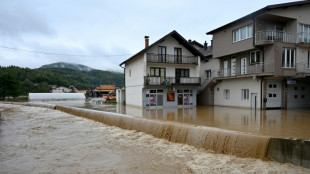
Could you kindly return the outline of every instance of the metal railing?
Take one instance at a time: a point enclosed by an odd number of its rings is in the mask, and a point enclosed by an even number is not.
[[[170,85],[187,84],[191,84],[195,85],[200,84],[200,77],[182,77],[178,78],[174,77],[159,77],[145,76],[144,79],[144,85]]]
[[[306,32],[301,32],[303,33],[298,33],[298,43],[303,43],[310,44],[310,33]]]
[[[213,80],[219,77],[220,77],[220,70],[218,69],[213,69],[212,71],[211,69],[211,74],[209,78],[207,78],[202,82],[200,87],[198,88],[198,92],[200,92],[206,88]]]
[[[198,64],[198,57],[193,56],[177,55],[163,54],[159,54],[147,53],[147,62],[162,63],[182,64]]]
[[[225,68],[220,69],[220,77],[229,77],[246,75],[257,74],[255,75],[264,74],[273,74],[274,72],[274,62],[269,62],[265,63],[261,62],[256,62],[258,63],[252,63],[251,65],[241,66],[237,66],[233,67]]]
[[[296,43],[296,34],[288,33],[280,31],[268,30],[264,31],[257,31],[255,35],[255,42],[256,44],[261,43],[270,43],[277,42],[292,43]]]

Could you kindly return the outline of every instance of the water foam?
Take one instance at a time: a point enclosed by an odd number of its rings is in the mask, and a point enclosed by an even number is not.
[[[153,135],[154,137],[166,139],[173,142],[186,144],[212,151],[216,153],[228,154],[237,156],[263,159],[265,156],[270,137],[258,135],[214,128],[197,126],[194,126],[166,121],[153,120],[144,118],[139,118],[126,115],[107,112],[97,111],[85,109],[62,106],[56,106],[56,109],[64,112],[98,121],[111,126],[116,126],[124,129],[140,131]]]

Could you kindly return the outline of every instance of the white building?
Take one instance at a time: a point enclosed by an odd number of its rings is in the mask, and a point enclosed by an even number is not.
[[[51,93],[68,93],[72,92],[72,89],[65,87],[53,87]]]
[[[196,106],[197,102],[196,101],[197,89],[201,82],[200,77],[200,60],[203,56],[192,44],[183,38],[180,34],[175,31],[171,32],[151,45],[149,46],[148,36],[145,37],[145,48],[136,54],[120,64],[120,66],[124,65],[125,71],[125,86],[126,104],[141,107],[173,107]]]

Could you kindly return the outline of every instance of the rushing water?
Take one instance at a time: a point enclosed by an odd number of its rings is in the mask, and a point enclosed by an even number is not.
[[[213,106],[200,106],[192,108],[182,108],[144,109],[132,107],[120,104],[108,104],[98,105],[82,101],[49,101],[48,103],[84,108],[120,113],[140,117],[146,117],[156,119],[180,122],[197,125],[214,127],[223,129],[247,132],[274,137],[289,138],[310,139],[310,108],[299,108],[284,110],[269,110],[265,111],[248,109]]]
[[[78,117],[55,110],[45,108],[0,104],[0,109],[2,113],[0,125],[0,173],[310,173],[308,169],[288,164],[281,164],[270,161],[262,161],[257,159],[241,158],[226,155],[216,154],[192,147],[187,145],[172,143],[163,139],[159,139],[141,132],[131,131],[105,125],[101,123]]]

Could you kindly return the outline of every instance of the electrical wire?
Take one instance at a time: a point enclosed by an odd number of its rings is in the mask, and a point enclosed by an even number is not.
[[[123,56],[127,56],[132,54],[128,54],[112,55],[74,55],[68,54],[58,53],[44,52],[38,51],[28,50],[13,48],[12,47],[0,46],[1,48],[14,50],[17,51],[21,51],[34,53],[43,54],[52,55],[63,56],[67,56],[82,57],[110,57]]]

